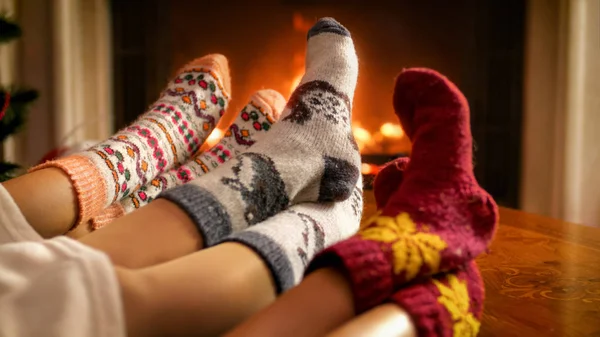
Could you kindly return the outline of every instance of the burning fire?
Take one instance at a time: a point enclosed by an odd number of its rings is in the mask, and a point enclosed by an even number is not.
[[[405,152],[409,145],[402,128],[398,123],[386,122],[381,124],[378,130],[373,131],[373,129],[362,126],[360,121],[353,120],[352,131],[361,153],[366,154],[394,154]],[[305,64],[305,56],[304,50],[296,50],[293,55],[291,65],[291,74],[289,82],[284,85],[289,88],[288,98],[299,84],[304,74]],[[314,24],[316,20],[306,19],[301,13],[295,12],[292,18],[293,29],[304,37],[309,30]],[[215,128],[199,151],[205,151],[217,144],[224,135],[225,131],[219,128]],[[361,169],[364,174],[377,174],[379,170],[379,166],[367,163],[363,163]]]
[[[397,139],[401,138],[404,136],[404,132],[401,126],[397,124],[387,122],[383,124],[380,128],[380,133],[385,137]]]
[[[218,128],[215,128],[208,137],[205,142],[206,143],[208,143],[208,146],[211,147],[215,145],[220,141],[224,134],[224,131]]]
[[[198,151],[198,153],[200,153],[208,150],[218,143],[221,140],[225,133],[226,132],[219,128],[214,128],[212,132],[209,135]]]
[[[295,74],[291,82],[288,96],[288,98],[291,94],[299,84],[304,74],[305,64],[305,58],[304,51],[295,51],[293,58],[293,69],[295,70]],[[297,12],[293,14],[293,27],[296,32],[302,33],[303,38],[306,34],[314,24],[315,20],[306,19],[299,13]]]
[[[393,153],[395,148],[397,147],[398,141],[404,137],[404,132],[401,126],[398,124],[387,122],[381,125],[381,126],[377,132],[373,133],[362,127],[359,122],[354,122],[354,126],[352,127],[352,131],[361,153]]]

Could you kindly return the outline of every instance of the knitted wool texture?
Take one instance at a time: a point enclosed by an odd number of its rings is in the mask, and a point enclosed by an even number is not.
[[[359,178],[351,196],[347,200],[339,202],[313,203],[304,203],[296,205],[258,224],[227,237],[224,241],[232,241],[244,244],[252,249],[260,255],[270,269],[275,282],[278,293],[286,291],[300,282],[308,264],[317,253],[337,242],[353,235],[358,229],[363,210],[362,177]]]
[[[418,336],[427,337],[476,337],[480,329],[485,291],[480,273],[475,262],[470,260],[465,266],[449,272],[436,275],[430,279],[403,287],[391,296],[390,301],[397,304],[408,312],[417,330]]]
[[[298,88],[294,91],[283,112],[281,120],[275,124],[264,141],[257,142],[252,148],[214,170],[186,184],[167,191],[160,195],[180,206],[196,224],[204,239],[206,246],[211,246],[230,234],[259,223],[293,205],[305,202],[320,202],[343,201],[351,196],[359,176],[360,158],[357,145],[351,133],[350,121],[351,104],[358,74],[358,63],[350,33],[334,19],[326,18],[318,21],[309,31],[308,36],[305,74]]]
[[[429,279],[410,285],[406,285],[392,295],[389,301],[396,303],[409,313],[411,320],[415,325],[419,336],[432,337],[447,337],[458,336],[473,337],[478,334],[483,308],[483,303],[485,292],[482,278],[474,261],[468,261],[466,265],[449,272],[438,274]],[[384,208],[394,191],[399,188],[403,180],[403,173],[410,162],[409,158],[399,158],[384,166],[377,175],[374,182],[374,193],[378,210]]]
[[[461,267],[472,260],[486,249],[495,232],[498,218],[497,206],[492,198],[477,183],[473,175],[472,160],[472,148],[468,104],[456,86],[443,76],[434,71],[426,69],[410,69],[404,71],[398,76],[394,93],[394,108],[413,146],[410,162],[403,174],[402,184],[392,193],[379,214],[366,221],[356,235],[327,249],[314,259],[308,271],[335,263],[346,270],[354,293],[357,312],[362,312],[382,302],[407,283]]]
[[[148,183],[119,202],[113,204],[98,215],[91,218],[92,229],[98,229],[118,218],[148,204],[158,196],[162,191],[184,184],[205,174],[252,146],[261,135],[269,131],[272,126],[279,117],[285,105],[285,100],[281,94],[273,90],[266,89],[259,91],[252,95],[249,103],[245,106],[217,144],[207,151],[201,153],[184,164],[159,175]]]
[[[158,175],[188,160],[200,147],[216,125],[229,101],[230,83],[227,61],[223,55],[209,55],[193,61],[181,69],[154,104],[132,124],[108,139],[83,152],[39,165],[31,170],[54,167],[62,170],[69,176],[76,194],[79,214],[74,226],[86,221],[114,202],[122,199],[145,184]]]

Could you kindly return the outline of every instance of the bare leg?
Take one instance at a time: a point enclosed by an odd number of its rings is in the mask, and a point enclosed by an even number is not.
[[[163,199],[159,199],[138,210],[120,218],[103,228],[80,238],[80,242],[105,252],[116,265],[131,268],[141,268],[150,266],[175,259],[182,256],[195,252],[203,248],[203,240],[195,225],[183,211],[171,202]]]
[[[80,226],[67,234],[73,238],[81,238],[82,242],[107,253],[116,265],[134,268],[140,268],[170,260],[196,251],[202,248],[202,238],[196,228],[183,211],[173,204],[165,200],[157,200],[150,205],[117,220],[102,230],[86,235],[89,231],[88,226]],[[71,182],[60,169],[49,168],[26,174],[3,183],[4,188],[8,191],[33,229],[46,239],[67,233],[77,217],[77,205]],[[177,242],[166,246],[165,242]]]
[[[26,174],[3,183],[4,188],[9,192],[28,222],[38,234],[45,238],[49,238],[66,233],[75,222],[78,210],[74,192],[71,183],[66,175],[59,169],[50,168]]]
[[[257,311],[271,303],[275,298],[275,286],[269,270],[260,257],[247,247],[236,243],[225,243],[170,262],[139,270],[116,269],[121,284],[129,336],[211,336],[220,335]]]
[[[226,335],[228,337],[236,337],[240,336],[249,337],[257,336],[264,337],[289,335],[290,330],[294,332],[294,337],[322,336],[355,317],[352,293],[349,285],[342,274],[332,269],[320,269],[309,275],[300,285],[281,296],[275,303],[251,318]]]
[[[355,318],[326,336],[330,337],[361,336],[396,337],[416,337],[417,334],[407,312],[395,304],[389,303],[378,306]]]

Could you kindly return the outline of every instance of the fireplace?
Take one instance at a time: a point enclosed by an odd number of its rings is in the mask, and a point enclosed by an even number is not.
[[[473,134],[476,145],[475,158],[475,172],[479,181],[502,205],[517,207],[518,199],[521,141],[521,100],[524,24],[524,5],[522,0],[498,1],[473,0],[452,2],[442,0],[422,2],[408,1],[258,1],[249,6],[233,1],[219,1],[218,5],[210,5],[205,1],[183,0],[168,1],[148,0],[143,7],[131,1],[113,1],[115,88],[115,127],[121,127],[132,120],[156,97],[171,73],[192,58],[213,52],[225,54],[230,61],[233,98],[229,111],[218,127],[222,130],[230,123],[253,91],[262,88],[273,88],[288,97],[302,75],[307,30],[318,17],[333,16],[352,31],[360,63],[360,72],[353,108],[353,131],[363,156],[363,172],[368,178],[373,176],[381,163],[410,153],[410,144],[393,112],[391,98],[394,77],[402,68],[420,66],[436,69],[451,78],[463,91],[471,105]],[[217,129],[210,142],[216,142],[221,133]]]

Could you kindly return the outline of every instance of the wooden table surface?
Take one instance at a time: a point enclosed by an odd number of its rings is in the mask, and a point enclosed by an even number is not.
[[[486,291],[485,309],[480,336],[551,337],[600,337],[600,228],[596,228],[578,225],[510,209],[500,209],[500,225],[489,252],[478,258],[478,263],[484,279]],[[365,191],[365,219],[375,212],[374,198],[371,191]]]

